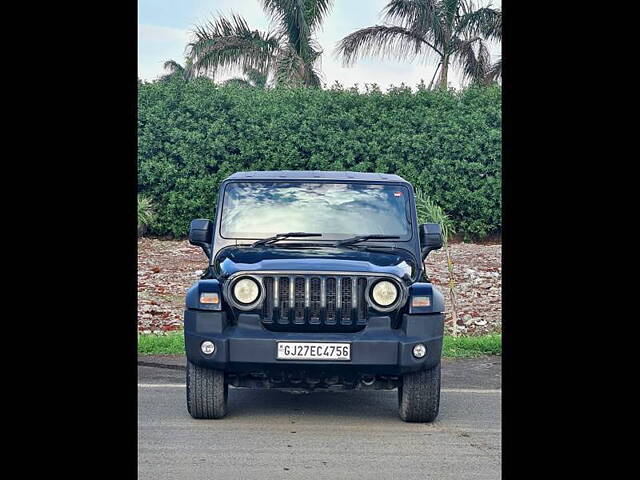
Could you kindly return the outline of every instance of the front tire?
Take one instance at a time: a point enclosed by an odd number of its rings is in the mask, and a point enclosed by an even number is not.
[[[436,366],[428,370],[408,373],[403,375],[401,383],[398,389],[399,413],[402,420],[406,422],[432,422],[437,416],[439,411],[440,391],[440,380],[441,374],[440,362]]]
[[[225,380],[225,376],[223,371],[205,368],[194,364],[188,361],[186,372],[186,384],[187,406],[188,411],[193,418],[200,419],[216,419],[223,418],[227,413],[228,384]]]

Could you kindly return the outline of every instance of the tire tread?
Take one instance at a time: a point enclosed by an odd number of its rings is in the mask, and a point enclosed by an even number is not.
[[[402,385],[398,388],[399,412],[401,419],[406,422],[432,422],[437,417],[439,410],[440,394],[441,366],[439,362],[436,366],[430,369],[404,374],[402,380]]]
[[[186,380],[187,410],[193,418],[200,419],[218,419],[224,417],[227,412],[227,395],[228,389],[223,371],[201,367],[188,361],[187,363]]]

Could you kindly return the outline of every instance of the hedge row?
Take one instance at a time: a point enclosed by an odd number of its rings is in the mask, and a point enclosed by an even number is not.
[[[153,198],[157,215],[149,230],[151,234],[181,237],[187,234],[190,220],[199,217],[213,217],[219,183],[237,170],[343,170],[396,173],[428,193],[452,217],[457,231],[470,240],[501,233],[501,87],[473,88],[458,92],[431,92],[422,88],[413,93],[406,87],[393,88],[385,92],[371,87],[365,94],[336,87],[329,89],[258,89],[215,85],[204,78],[188,83],[177,81],[139,84],[138,131],[139,191]]]

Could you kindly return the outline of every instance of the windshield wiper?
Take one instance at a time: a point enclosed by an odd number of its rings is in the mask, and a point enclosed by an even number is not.
[[[342,246],[354,244],[356,243],[373,239],[396,239],[401,238],[398,236],[374,234],[369,235],[362,235],[349,238],[343,240],[336,243],[336,246]]]
[[[276,242],[283,239],[291,237],[315,237],[322,236],[322,233],[294,232],[289,232],[287,233],[279,233],[274,236],[259,240],[253,243],[251,246],[254,247],[262,245],[268,245]]]

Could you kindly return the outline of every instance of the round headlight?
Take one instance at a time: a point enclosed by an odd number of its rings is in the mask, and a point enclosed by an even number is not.
[[[251,304],[258,298],[259,294],[259,287],[257,283],[253,280],[248,278],[244,278],[236,282],[233,288],[233,294],[235,298],[239,303],[246,304]]]
[[[383,307],[387,307],[393,304],[396,300],[398,296],[398,291],[396,286],[391,282],[383,280],[376,283],[373,288],[371,293],[373,301],[377,304]]]

